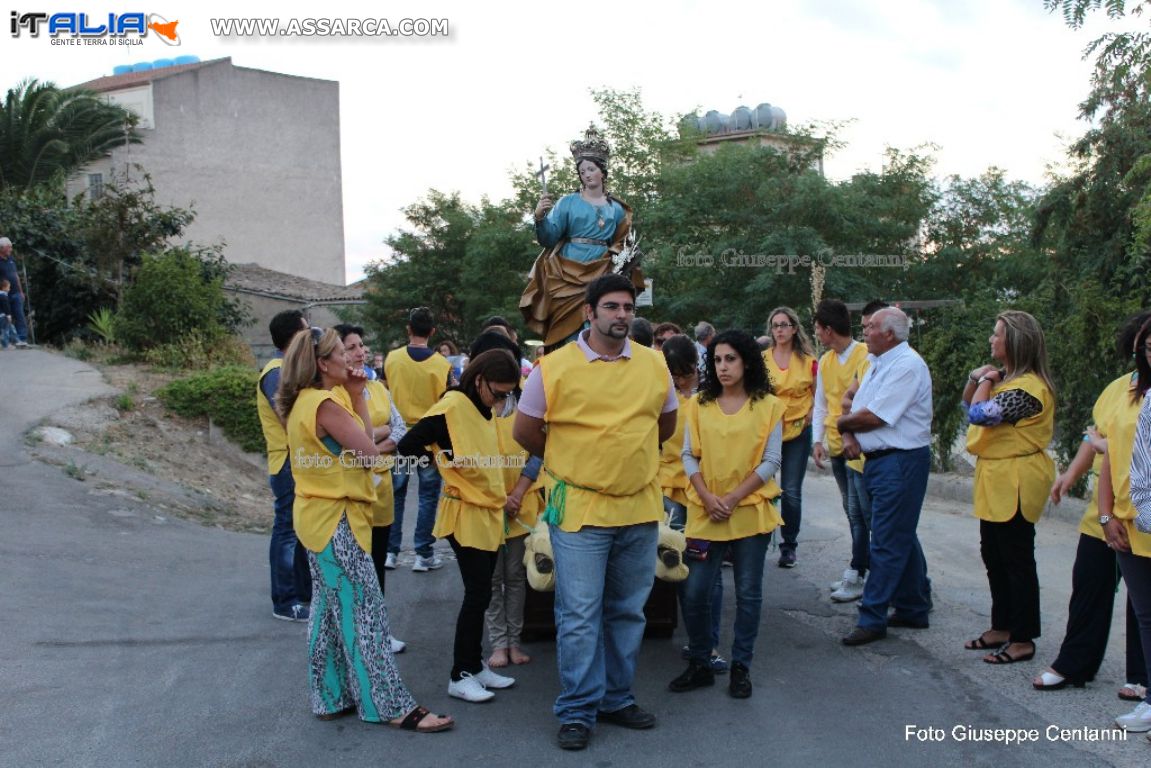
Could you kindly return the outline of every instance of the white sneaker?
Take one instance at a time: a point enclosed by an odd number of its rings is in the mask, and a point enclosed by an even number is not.
[[[399,654],[404,652],[406,648],[406,643],[398,639],[393,636],[389,636],[390,648],[392,654]]]
[[[384,567],[387,570],[395,570],[397,566],[397,558],[396,553],[389,552],[386,556]]]
[[[425,557],[417,555],[414,563],[412,567],[412,572],[425,572],[439,569],[443,566],[443,562],[439,555],[433,553],[432,557]]]
[[[831,583],[829,586],[829,590],[835,591],[842,588],[844,580],[846,580],[850,577],[858,577],[858,572],[854,569],[849,568],[844,571],[842,579]]]
[[[836,602],[848,602],[860,599],[864,590],[864,578],[860,576],[856,570],[849,570],[844,576],[840,587],[830,595],[831,599]]]
[[[1151,731],[1151,705],[1144,701],[1138,704],[1129,714],[1120,716],[1115,719],[1116,726],[1124,729],[1129,732],[1138,733]]]
[[[448,688],[449,696],[471,702],[477,703],[489,701],[494,698],[495,694],[485,688],[478,678],[465,672],[458,681],[450,681]]]
[[[501,675],[491,670],[485,663],[481,672],[474,677],[487,689],[504,689],[512,687],[516,682],[514,678],[507,676]]]

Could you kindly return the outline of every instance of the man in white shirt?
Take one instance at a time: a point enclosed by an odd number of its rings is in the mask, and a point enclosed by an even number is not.
[[[888,308],[876,312],[863,332],[872,362],[852,402],[851,413],[840,417],[836,425],[843,436],[845,457],[866,456],[864,478],[872,509],[870,571],[860,603],[857,627],[842,640],[845,645],[861,645],[885,638],[888,627],[927,628],[930,602],[924,555],[916,533],[930,467],[932,403],[931,374],[921,357],[907,344],[909,320],[900,309]],[[888,618],[888,607],[896,609]]]

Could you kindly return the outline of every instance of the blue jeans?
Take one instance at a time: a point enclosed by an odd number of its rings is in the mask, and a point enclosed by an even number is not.
[[[711,595],[711,649],[717,650],[719,646],[720,623],[722,616],[723,584],[721,568],[716,573]],[[664,496],[663,502],[665,512],[670,515],[669,525],[673,530],[684,531],[686,524],[686,507]],[[685,627],[687,626],[686,603],[686,580],[677,583],[676,588]]]
[[[869,503],[863,483],[863,475],[847,466],[847,459],[842,456],[834,456],[830,458],[832,471],[839,488],[852,539],[852,555],[849,567],[864,576],[868,570],[870,541]]]
[[[1151,558],[1123,552],[1115,552],[1127,588],[1130,601],[1139,625],[1141,643],[1148,676],[1151,676]],[[1151,691],[1149,691],[1143,702],[1151,704]]]
[[[719,575],[724,554],[730,547],[734,552],[734,579],[737,603],[731,656],[732,660],[750,668],[760,621],[762,604],[764,561],[771,538],[770,534],[764,533],[729,541],[711,541],[706,560],[689,562],[689,575],[686,582],[684,614],[689,638],[689,651],[691,659],[706,662],[713,648],[709,631],[713,619],[710,598],[714,579]]]
[[[298,540],[293,525],[294,484],[290,460],[286,460],[278,474],[269,476],[269,484],[274,495],[274,519],[269,548],[271,595],[274,611],[287,614],[296,603],[310,603],[312,598],[312,584],[309,566],[305,550]]]
[[[416,554],[422,557],[431,557],[433,553],[432,547],[435,541],[432,531],[435,525],[436,513],[442,482],[434,461],[430,461],[426,467],[421,466],[416,469],[419,484],[417,521],[414,533],[414,547]],[[408,483],[410,474],[398,470],[393,472],[394,520],[391,529],[388,547],[388,552],[398,554],[402,545],[404,508]]]
[[[24,294],[16,292],[9,292],[9,301],[11,310],[12,324],[18,339],[21,342],[26,342],[28,338],[28,332],[24,310]]]
[[[0,348],[6,349],[9,345],[9,321],[7,315],[0,314]]]
[[[798,436],[782,444],[779,480],[782,492],[780,512],[785,525],[779,529],[780,541],[779,547],[781,551],[795,551],[802,520],[802,486],[807,470],[808,457],[811,451],[812,439],[812,428],[808,425]]]
[[[886,631],[888,606],[893,606],[900,617],[916,622],[927,621],[930,608],[930,589],[926,574],[926,562],[917,534],[917,527],[926,490],[930,463],[930,447],[923,447],[914,450],[900,451],[865,461],[864,481],[871,503],[871,531],[870,572],[859,607],[858,627],[881,632]]]
[[[556,569],[555,620],[557,631],[556,649],[561,688],[553,709],[561,723],[580,723],[590,728],[594,725],[597,711],[615,712],[634,703],[632,685],[646,621],[643,610],[654,580],[658,532],[656,522],[618,527],[585,527],[572,534],[551,524],[550,533]]]

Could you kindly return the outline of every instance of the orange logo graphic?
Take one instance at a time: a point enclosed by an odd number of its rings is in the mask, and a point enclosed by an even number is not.
[[[178,46],[182,43],[177,29],[178,20],[170,22],[157,14],[153,13],[148,16],[147,28],[156,33],[161,41],[170,46]]]

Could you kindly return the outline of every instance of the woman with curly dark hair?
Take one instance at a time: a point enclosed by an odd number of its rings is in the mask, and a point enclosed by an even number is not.
[[[689,667],[669,684],[670,691],[683,692],[714,684],[714,673],[708,661],[712,650],[711,625],[711,589],[727,550],[734,552],[734,576],[737,607],[730,669],[729,694],[738,699],[752,696],[749,670],[760,620],[764,561],[772,531],[783,522],[773,502],[781,493],[773,478],[779,469],[785,404],[774,396],[764,361],[754,338],[742,331],[730,330],[717,335],[708,348],[704,383],[686,407],[682,457],[689,484],[686,534],[691,565],[685,589],[685,621],[689,637]]]

